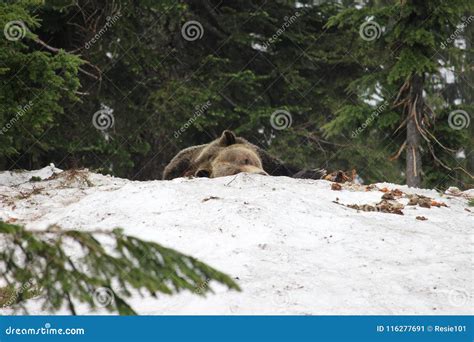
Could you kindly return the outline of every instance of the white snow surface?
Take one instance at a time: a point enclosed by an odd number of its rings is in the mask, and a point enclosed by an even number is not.
[[[129,301],[138,314],[156,315],[163,314],[264,314],[318,315],[332,314],[473,314],[473,278],[474,210],[468,207],[466,198],[442,195],[433,190],[415,189],[388,183],[377,184],[378,188],[399,189],[407,193],[421,194],[445,203],[449,206],[428,208],[405,206],[403,215],[358,211],[333,202],[337,200],[343,204],[374,204],[380,201],[383,193],[376,188],[367,192],[364,186],[345,184],[340,191],[331,190],[331,182],[323,180],[307,180],[244,174],[214,179],[177,179],[170,181],[133,181],[82,171],[82,176],[71,177],[52,165],[38,171],[0,172],[0,220],[24,225],[29,229],[44,229],[55,223],[66,229],[86,230],[124,228],[126,234],[153,241],[195,257],[232,276],[242,288],[242,292],[237,292],[215,283],[210,284],[215,293],[203,298],[189,292],[157,298],[134,296]],[[38,304],[33,298],[26,303],[32,313],[41,314]],[[106,312],[92,311],[79,304],[79,314],[97,314]],[[37,182],[29,181],[33,175],[44,180]],[[417,220],[415,216],[425,216],[427,221]],[[398,201],[406,205],[408,199],[403,198]]]

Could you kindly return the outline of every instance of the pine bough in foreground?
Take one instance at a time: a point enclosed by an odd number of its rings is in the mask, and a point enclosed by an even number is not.
[[[125,315],[136,313],[126,301],[135,291],[143,295],[148,293],[154,297],[161,293],[170,295],[186,289],[202,296],[213,290],[207,284],[212,280],[224,284],[230,289],[240,290],[237,284],[229,277],[194,258],[152,242],[148,242],[123,234],[121,228],[110,231],[99,230],[87,232],[75,230],[63,230],[54,226],[42,231],[29,231],[20,226],[0,222],[0,243],[5,246],[0,252],[0,308],[11,307],[28,312],[24,301],[34,296],[41,301],[43,309],[52,312],[67,307],[72,314],[76,314],[75,306],[79,303],[86,303],[90,308],[105,307],[110,311]],[[66,250],[81,251],[81,257],[70,257]]]

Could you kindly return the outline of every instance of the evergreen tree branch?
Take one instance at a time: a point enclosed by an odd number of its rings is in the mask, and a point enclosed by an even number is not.
[[[75,315],[78,303],[84,303],[90,308],[104,307],[109,311],[121,314],[136,314],[126,300],[136,293],[156,297],[160,294],[174,294],[187,289],[201,296],[213,291],[207,285],[212,279],[232,289],[240,291],[239,286],[228,276],[192,257],[154,243],[123,234],[121,228],[112,231],[98,230],[87,232],[75,230],[63,230],[55,226],[51,227],[46,230],[30,231],[20,226],[0,222],[0,240],[5,246],[0,253],[0,307],[23,307],[27,314],[26,299],[39,296],[43,309],[53,312],[64,309]],[[7,288],[16,294],[14,298],[1,299]],[[75,257],[70,255],[72,250],[81,252],[81,256]],[[26,289],[23,284],[30,284]]]

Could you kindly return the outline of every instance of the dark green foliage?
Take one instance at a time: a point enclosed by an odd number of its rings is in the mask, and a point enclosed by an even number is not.
[[[473,181],[462,169],[472,172],[474,162],[472,125],[456,132],[447,126],[450,111],[461,109],[473,116],[472,85],[474,81],[472,45],[474,22],[461,31],[456,28],[473,10],[472,1],[368,1],[364,2],[264,1],[131,1],[127,0],[111,1],[7,1],[0,6],[0,26],[11,20],[23,20],[29,29],[24,39],[13,42],[0,38],[0,126],[6,125],[31,100],[32,105],[0,139],[0,168],[37,168],[53,162],[60,168],[82,167],[133,179],[158,179],[167,163],[180,149],[212,140],[224,129],[231,129],[286,161],[300,167],[325,167],[330,170],[355,168],[366,182],[383,181],[404,182],[405,154],[391,160],[405,141],[404,108],[393,104],[406,79],[414,75],[424,75],[426,129],[437,138],[440,144],[430,137],[432,151],[423,140],[423,185],[443,187],[450,185],[469,187]],[[101,132],[92,125],[93,114],[105,107],[113,109],[114,126]],[[371,41],[362,40],[358,29],[370,17],[383,29],[378,39]],[[275,110],[287,110],[292,116],[292,126],[283,130],[274,129],[269,120]],[[203,26],[202,38],[190,42],[182,37],[181,28],[192,19]],[[448,83],[440,74],[441,67],[450,68],[456,76],[454,83]],[[459,49],[449,38],[454,32],[467,43],[466,49]],[[360,134],[352,135],[376,110],[377,115]],[[456,158],[456,151],[464,150],[465,159]],[[184,125],[189,126],[180,134],[176,134]],[[209,100],[210,106],[198,112]]]
[[[330,16],[337,13],[339,7],[333,4],[295,9],[293,2],[230,2],[205,5],[198,2],[120,2],[120,8],[111,6],[111,2],[79,1],[76,5],[60,8],[46,5],[37,7],[36,12],[42,19],[42,26],[36,30],[50,45],[78,53],[101,70],[100,74],[89,66],[83,68],[100,78],[100,81],[81,72],[82,91],[90,94],[81,97],[82,103],[62,103],[66,116],[57,117],[45,133],[44,138],[52,148],[48,151],[24,148],[16,155],[21,155],[20,166],[27,168],[54,161],[59,167],[85,166],[122,176],[141,179],[159,178],[163,167],[180,148],[212,140],[224,129],[229,128],[293,163],[316,166],[323,165],[335,146],[322,138],[320,128],[341,101],[351,99],[344,91],[349,76],[362,72],[357,62],[346,54],[347,46],[335,46],[331,43],[338,34],[335,29],[322,36],[323,28]],[[93,114],[100,109],[102,104],[114,108],[115,126],[107,131],[108,139],[91,124]],[[277,109],[289,110],[293,118],[292,128],[277,132],[270,126],[270,115]],[[181,36],[181,27],[188,20],[198,20],[205,30],[201,40],[187,41]],[[176,139],[173,134],[192,117],[197,108],[208,101],[212,104]],[[89,44],[95,33],[107,23],[106,18],[119,14],[121,18],[93,44]],[[288,19],[293,23],[263,50],[256,49],[255,44],[266,44]],[[291,140],[294,149],[283,149]],[[94,28],[90,23],[88,15],[93,16]]]
[[[358,93],[358,102],[342,107],[325,127],[326,137],[351,136],[355,155],[361,154],[362,146],[366,146],[368,164],[378,159],[384,159],[368,168],[368,179],[373,180],[380,179],[374,171],[383,171],[388,181],[404,181],[400,172],[404,170],[405,153],[397,154],[406,139],[406,121],[410,100],[405,87],[411,83],[414,76],[418,75],[424,79],[423,90],[425,94],[423,111],[420,115],[421,144],[424,186],[444,188],[455,183],[466,188],[472,186],[472,177],[468,173],[473,146],[472,126],[457,131],[448,125],[448,114],[457,108],[472,114],[473,106],[471,95],[457,92],[465,86],[472,87],[463,79],[474,75],[468,66],[472,63],[472,48],[468,42],[466,49],[455,48],[451,43],[446,51],[443,47],[448,39],[455,31],[458,39],[469,37],[473,25],[466,24],[465,29],[460,31],[458,26],[466,21],[474,8],[472,1],[421,1],[412,0],[399,2],[371,2],[359,9],[346,9],[329,20],[328,26],[345,30],[354,37],[354,55],[369,72],[352,81],[349,88]],[[378,24],[380,37],[369,41],[361,39],[359,29],[368,18]],[[464,78],[458,78],[454,84],[443,77],[442,72],[443,68],[453,71],[456,76],[465,73]],[[378,113],[364,129],[357,131],[371,116],[374,111]],[[468,158],[460,159],[455,155],[462,150]],[[375,93],[379,102],[372,101]],[[339,154],[346,154],[347,150],[341,150]],[[388,156],[394,156],[390,162]],[[454,88],[456,95],[451,94]]]
[[[11,4],[0,3],[0,25],[2,32],[0,43],[0,152],[1,159],[0,167],[7,167],[5,158],[15,159],[21,156],[26,150],[30,151],[31,159],[22,165],[26,166],[35,165],[41,154],[46,153],[52,148],[47,139],[41,139],[44,132],[58,123],[60,115],[64,115],[63,101],[77,101],[76,92],[80,85],[77,72],[82,60],[76,56],[60,50],[53,53],[41,47],[36,32],[40,25],[40,20],[34,13],[42,1],[16,1]],[[7,40],[3,31],[6,26],[16,20],[17,30],[12,32],[24,38],[17,40]],[[23,28],[19,26],[19,22],[23,23]]]
[[[53,311],[66,308],[75,315],[75,305],[82,302],[93,308],[102,303],[110,311],[125,315],[136,314],[126,301],[133,293],[148,294],[156,298],[159,294],[173,294],[187,289],[201,296],[213,290],[208,286],[202,286],[213,280],[228,286],[229,289],[239,290],[238,285],[229,277],[194,258],[152,242],[148,242],[123,234],[121,230],[87,232],[75,230],[63,230],[53,226],[45,231],[30,231],[18,226],[0,222],[0,238],[5,246],[0,252],[1,281],[8,286],[0,289],[0,305],[15,304],[24,308],[24,300],[37,295],[43,304],[43,309]],[[81,251],[81,256],[73,258],[66,252],[72,249]],[[103,302],[99,295],[111,296],[109,301]],[[14,292],[14,301],[10,300]]]

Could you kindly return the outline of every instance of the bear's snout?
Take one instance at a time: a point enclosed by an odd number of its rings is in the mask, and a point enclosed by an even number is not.
[[[269,175],[261,168],[256,166],[250,165],[237,165],[229,163],[216,164],[212,171],[211,178],[221,177],[226,176],[235,175],[239,173],[248,173],[252,174]]]
[[[262,169],[258,167],[252,166],[246,166],[242,168],[240,172],[244,172],[248,173],[257,174],[268,176],[268,173],[266,172]]]

